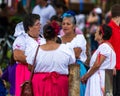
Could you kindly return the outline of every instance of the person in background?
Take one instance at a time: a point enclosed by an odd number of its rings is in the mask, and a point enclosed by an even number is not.
[[[31,14],[31,13],[27,15],[26,15],[23,21],[23,22],[18,23],[16,27],[16,31],[14,35],[17,36],[17,37],[14,42],[13,45],[13,54],[14,58],[17,63],[16,70],[16,77],[15,96],[20,96],[21,88],[22,87],[20,87],[22,83],[26,80],[28,80],[30,75],[30,71],[28,69],[28,65],[26,61],[26,56],[30,53],[30,49],[35,48],[33,47],[37,45],[41,44],[40,45],[45,43],[45,40],[39,36],[40,34],[40,30],[41,26],[40,21],[40,16],[36,14]]]
[[[59,32],[58,27],[52,26],[55,25],[51,23],[44,26],[43,30],[44,30],[43,34],[45,39],[46,39],[46,44],[41,45],[39,48],[38,53],[36,59],[36,64],[32,81],[33,86],[33,90],[34,96],[68,96],[68,65],[71,64],[75,63],[75,60],[74,51],[68,47],[64,44],[60,44],[56,43],[56,40],[58,32]],[[36,48],[30,51],[32,53],[27,56],[26,60],[29,65],[28,66],[30,70],[33,63],[34,56],[37,48],[37,45]]]
[[[40,19],[41,25],[41,34],[43,34],[43,29],[44,25],[49,21],[47,20],[51,20],[49,19],[54,15],[56,15],[56,12],[53,6],[47,3],[48,0],[36,0],[36,4],[38,4],[33,8],[32,13],[37,14],[42,18]]]
[[[90,61],[90,69],[88,71],[81,79],[82,82],[85,83],[87,82],[86,87],[85,95],[83,96],[104,96],[105,94],[105,69],[114,69],[116,62],[116,55],[114,50],[112,46],[109,41],[110,38],[112,34],[112,30],[109,26],[105,25],[101,25],[103,26],[99,26],[96,31],[95,36],[95,40],[99,43],[99,47],[97,49],[93,54]]]
[[[3,81],[2,77],[3,72],[0,66],[0,96],[6,96],[7,94],[7,90],[5,85],[6,81],[5,83],[4,80]]]
[[[5,36],[9,34],[9,29],[8,31],[9,27],[9,16],[7,4],[3,3],[1,4],[0,5],[0,38],[4,38]]]
[[[14,32],[16,25],[20,22],[22,22],[27,13],[25,9],[22,4],[22,1],[20,1],[17,3],[17,7],[13,16],[11,16],[9,22],[10,20],[10,30],[12,35],[13,35],[15,31]]]
[[[112,35],[110,39],[110,43],[111,43],[115,51],[117,59],[116,57],[116,64],[114,72],[114,80],[113,83],[114,83],[113,87],[114,85],[113,90],[114,88],[113,92],[114,96],[120,96],[120,49],[119,51],[120,45],[120,10],[119,12],[120,8],[120,5],[118,4],[116,4],[112,6],[111,9],[111,14],[112,16],[110,22],[108,24],[112,29]]]
[[[93,9],[88,16],[87,20],[88,26],[89,24],[88,31],[90,35],[90,43],[91,47],[90,45],[91,49],[90,47],[91,56],[98,47],[98,42],[94,40],[95,36],[95,34],[97,27],[98,26],[102,24],[102,12],[101,8],[97,7]]]
[[[55,4],[54,2],[54,4],[56,11],[57,16],[60,18],[64,12],[66,12],[68,9],[65,4],[65,2],[62,2],[58,0]]]
[[[9,89],[10,96],[15,96],[15,76],[16,72],[14,71],[16,71],[16,67],[17,65],[14,59],[13,58],[13,54],[12,54],[9,64],[5,70],[3,71],[2,78],[4,80],[10,84],[10,91]]]
[[[76,63],[80,65],[80,77],[84,75],[87,71],[87,70],[85,66],[85,62],[87,58],[86,53],[86,43],[87,43],[85,38],[83,34],[77,34],[76,31],[76,21],[75,17],[74,12],[70,10],[70,11],[65,12],[62,17],[63,17],[62,24],[62,29],[64,33],[64,34],[61,38],[62,43],[66,44],[69,48],[74,49],[76,59]],[[81,83],[80,86],[80,96],[84,96],[85,90],[86,85]]]

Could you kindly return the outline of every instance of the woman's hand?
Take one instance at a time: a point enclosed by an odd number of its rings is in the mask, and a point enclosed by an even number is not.
[[[113,71],[113,75],[116,75],[116,69],[114,67]]]
[[[28,64],[28,68],[30,72],[31,71],[33,66],[33,65]]]
[[[1,67],[0,68],[0,77],[1,77],[3,73]]]
[[[88,77],[86,73],[83,77],[82,76],[80,80],[82,83],[86,83],[89,77]]]

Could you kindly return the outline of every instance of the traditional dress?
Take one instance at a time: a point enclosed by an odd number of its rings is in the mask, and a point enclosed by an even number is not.
[[[74,51],[68,48],[65,44],[61,44],[56,50],[46,51],[40,48],[39,48],[36,60],[36,66],[34,71],[33,80],[32,78],[33,88],[34,96],[68,96],[68,66],[69,64],[73,64],[75,61]],[[32,53],[28,55],[26,59],[28,63],[32,65],[33,63],[34,58],[37,47],[35,49],[30,52]]]
[[[83,35],[84,34],[78,34],[77,36],[76,34],[76,38],[75,36],[72,41],[67,43],[68,46],[73,49],[73,48],[78,47],[80,47],[82,51],[79,57],[80,58],[76,60],[76,63],[80,65],[80,78],[81,76],[82,78],[83,74],[84,76],[87,71],[84,64],[87,58],[86,53],[86,41]],[[83,85],[81,81],[80,83],[80,96],[84,96],[85,92],[86,85],[84,83]]]
[[[13,44],[13,50],[18,49],[24,51],[26,56],[30,53],[30,49],[35,48],[33,47],[39,44],[44,44],[45,42],[45,40],[39,37],[37,41],[32,38],[29,36],[27,36],[29,35],[25,33],[20,35],[16,38],[16,39]],[[28,64],[23,64],[19,62],[16,63],[18,63],[16,69],[16,87],[15,96],[20,96],[21,88],[20,87],[22,83],[26,80],[28,80],[30,75],[30,71],[28,69]]]
[[[103,44],[99,45],[98,49],[94,52],[91,58],[90,63],[90,67],[91,67],[93,66],[98,55],[101,54],[105,56],[106,58],[105,60],[100,67],[87,81],[85,96],[104,96],[105,88],[105,69],[113,69],[115,67],[116,61],[116,55],[113,49],[106,43],[101,43]]]

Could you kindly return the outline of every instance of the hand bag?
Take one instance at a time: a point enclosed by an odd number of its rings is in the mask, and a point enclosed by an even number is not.
[[[20,96],[34,96],[33,93],[32,83],[32,79],[34,72],[35,65],[36,59],[36,58],[38,51],[40,45],[39,45],[36,51],[34,59],[32,68],[30,76],[30,79],[24,82],[21,86],[21,92]]]

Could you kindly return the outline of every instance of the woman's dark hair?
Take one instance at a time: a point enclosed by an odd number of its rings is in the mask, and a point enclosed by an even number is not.
[[[25,32],[29,31],[29,27],[32,27],[36,21],[36,20],[40,20],[40,16],[39,15],[30,13],[31,14],[27,14],[24,19],[23,22],[23,24]]]
[[[43,34],[45,39],[47,40],[51,40],[55,38],[56,36],[55,30],[54,29],[50,24],[46,24],[43,28]]]
[[[109,40],[112,34],[112,28],[109,26],[105,24],[104,24],[100,26],[100,30],[99,34],[102,34],[103,35],[102,39],[103,37],[103,40]]]
[[[62,22],[62,18],[60,18],[56,15],[53,15],[50,19],[50,21],[54,21],[53,20],[57,21]]]

